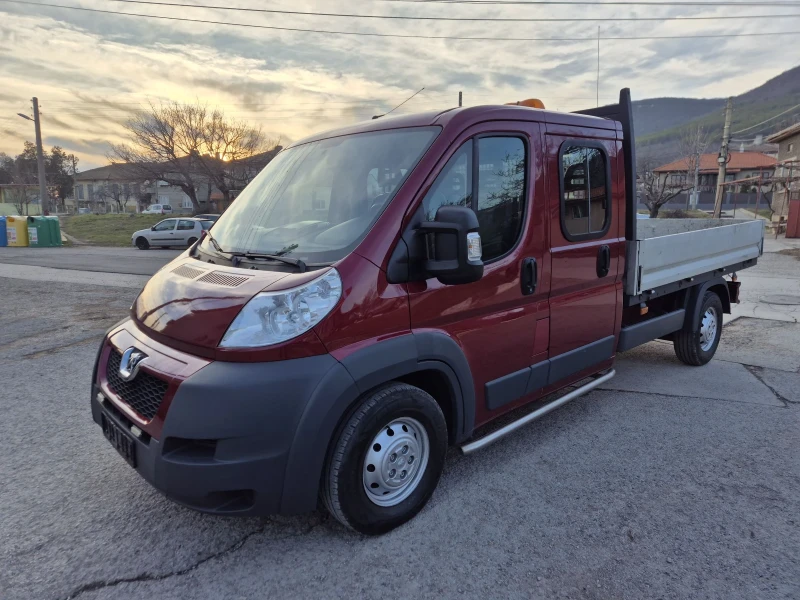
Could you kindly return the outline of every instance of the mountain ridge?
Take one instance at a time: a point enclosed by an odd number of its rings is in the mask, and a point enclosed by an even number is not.
[[[638,156],[665,163],[680,157],[679,142],[682,132],[691,127],[701,125],[709,131],[711,140],[707,152],[716,152],[722,137],[726,98],[701,99],[674,97],[662,97],[633,101],[632,106]],[[732,132],[747,129],[739,134],[734,133],[733,139],[753,140],[758,134],[764,137],[800,121],[800,65],[782,73],[760,85],[733,98]],[[771,118],[787,110],[786,114],[774,119]],[[771,119],[762,125],[752,128],[767,119]]]

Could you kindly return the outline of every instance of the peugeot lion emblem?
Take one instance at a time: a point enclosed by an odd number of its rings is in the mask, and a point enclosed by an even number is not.
[[[120,362],[119,373],[122,380],[127,382],[133,380],[137,375],[140,364],[147,358],[146,354],[138,350],[133,347],[129,347],[123,354]]]

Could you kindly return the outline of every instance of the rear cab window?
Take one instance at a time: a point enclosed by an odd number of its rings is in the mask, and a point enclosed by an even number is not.
[[[513,135],[496,135],[490,134],[476,137],[466,141],[450,159],[423,200],[424,219],[434,221],[439,207],[449,205],[466,206],[472,208],[478,216],[484,261],[490,261],[501,257],[509,252],[519,240],[523,221],[528,168],[528,149],[522,137]]]
[[[606,151],[601,144],[588,140],[568,140],[562,144],[559,154],[560,187],[561,203],[560,216],[562,232],[567,240],[572,241],[599,238],[605,235],[610,225],[611,207],[609,182],[610,178],[610,165]]]

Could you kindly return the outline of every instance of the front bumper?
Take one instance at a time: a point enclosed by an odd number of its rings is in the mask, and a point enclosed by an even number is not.
[[[135,432],[136,469],[148,482],[175,501],[200,511],[223,514],[259,515],[304,512],[315,509],[320,466],[328,440],[307,440],[304,444],[298,428],[310,403],[320,404],[328,393],[339,395],[351,387],[352,380],[339,362],[329,355],[264,363],[209,362],[178,383],[171,383],[170,399],[165,401],[156,418],[160,427],[155,428],[131,415],[130,408],[115,396],[104,375],[108,354],[108,350],[99,353],[98,376],[92,386],[91,404],[94,421],[100,426],[103,415],[127,431]],[[172,350],[172,360],[186,359],[183,354]],[[148,342],[137,332],[138,344]],[[306,448],[317,447],[313,455],[308,455]],[[296,478],[314,478],[306,482]],[[286,468],[290,463],[301,467]]]

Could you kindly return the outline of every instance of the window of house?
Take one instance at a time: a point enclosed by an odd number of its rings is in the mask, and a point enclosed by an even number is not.
[[[505,254],[513,248],[520,235],[524,211],[527,164],[526,146],[520,137],[482,137],[466,142],[450,159],[423,200],[423,210],[426,221],[434,221],[439,207],[444,206],[467,206],[472,208],[478,216],[484,261],[489,261]]]
[[[193,230],[194,228],[194,222],[189,220],[180,220],[178,223],[177,230]]]
[[[608,169],[608,160],[604,149],[598,145],[589,145],[585,142],[566,142],[561,148],[561,193],[562,197],[561,210],[562,231],[568,240],[601,237],[607,231],[610,221],[610,195],[607,177]]]
[[[794,143],[789,143],[787,146],[787,150],[788,152],[792,152],[794,149]]]
[[[87,198],[88,200],[92,200],[94,195],[93,184],[89,183],[91,184],[87,184]]]
[[[79,200],[84,200],[84,188],[82,184],[76,184],[75,187],[75,197]]]
[[[191,199],[189,196],[184,194],[181,204],[181,208],[186,209],[191,209],[193,206]],[[169,203],[167,199],[166,201],[164,202]]]

